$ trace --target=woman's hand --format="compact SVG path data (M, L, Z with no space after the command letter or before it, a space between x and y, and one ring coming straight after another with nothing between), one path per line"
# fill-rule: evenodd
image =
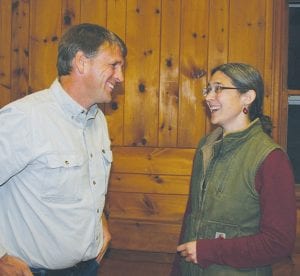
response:
M177 247L177 250L180 254L187 262L191 262L197 264L197 254L196 241L192 241L190 242L189 242L182 244Z

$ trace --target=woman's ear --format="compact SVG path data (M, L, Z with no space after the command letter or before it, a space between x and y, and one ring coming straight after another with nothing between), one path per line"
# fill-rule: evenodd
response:
M255 90L248 90L247 92L242 94L242 96L243 104L247 106L251 105L252 101L253 103L256 97L256 94Z

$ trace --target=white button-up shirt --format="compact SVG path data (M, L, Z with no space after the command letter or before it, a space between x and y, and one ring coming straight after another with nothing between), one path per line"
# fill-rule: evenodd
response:
M103 245L103 234L101 218L103 210L112 156L105 117L97 105L92 106L89 110L85 110L64 91L56 79L50 88L27 96L0 109L0 257L5 253L22 258L30 267L36 267L54 269L69 267L81 261L96 257Z

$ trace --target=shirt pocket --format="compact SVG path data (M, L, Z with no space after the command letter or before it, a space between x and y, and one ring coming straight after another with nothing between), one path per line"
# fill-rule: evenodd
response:
M107 188L109 179L111 166L113 159L112 151L109 149L102 149L101 152L101 159L103 164L105 179L105 193L107 192Z
M58 152L54 152L46 155L43 159L44 164L45 168L45 177L42 186L42 194L41 196L45 201L68 203L76 202L81 200L84 189L84 185L88 178L88 171L85 167L85 162L82 154L75 152L70 152L62 153Z
M109 149L102 149L101 151L101 155L104 162L104 165L109 166L110 166L113 160L113 158L112 151Z

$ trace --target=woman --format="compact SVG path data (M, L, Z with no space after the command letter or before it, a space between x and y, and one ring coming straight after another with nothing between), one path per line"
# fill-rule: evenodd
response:
M211 114L211 122L219 126L213 132L202 139L195 154L189 199L181 233L180 244L177 248L178 254L173 268L172 275L203 275L207 276L264 275L272 275L271 264L291 254L294 245L296 224L296 204L294 192L294 179L290 163L286 154L270 137L272 126L270 119L262 113L264 93L264 87L262 79L258 71L250 65L239 63L229 63L218 66L212 70L209 85L202 91Z

